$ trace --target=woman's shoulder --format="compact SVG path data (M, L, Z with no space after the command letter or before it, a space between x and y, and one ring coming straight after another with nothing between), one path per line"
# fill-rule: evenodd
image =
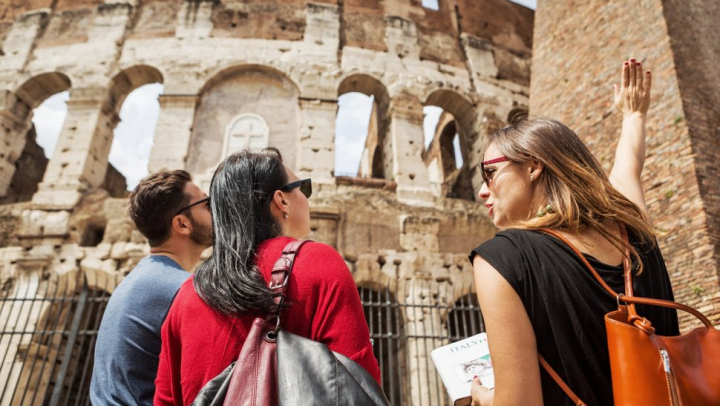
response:
M307 240L298 253L296 259L296 263L304 262L303 260L311 256L313 261L336 260L342 261L341 255L332 247L323 243L311 240ZM258 254L262 260L277 260L282 254L283 249L291 243L299 240L289 237L281 236L269 239L260 244L258 250Z
M341 270L349 274L349 270L342 256L332 247L324 243L309 240L301 247L294 260L293 273L308 275L319 273L324 279L332 278L335 273L330 271ZM281 257L283 249L289 244L298 240L288 237L277 237L266 241L261 245L258 251L259 261L261 264L273 264Z
M500 249L505 250L517 250L539 242L544 241L549 237L540 231L521 229L507 229L497 232L494 237L480 244L474 251L491 249L496 250Z

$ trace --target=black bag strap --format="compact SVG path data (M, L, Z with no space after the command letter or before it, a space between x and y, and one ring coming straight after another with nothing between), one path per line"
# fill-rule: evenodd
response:
M275 320L276 326L275 333L280 325L280 315L285 305L285 295L294 263L295 258L303 245L312 240L296 240L291 242L283 249L281 257L276 261L271 272L269 288L273 293L276 308L273 317Z

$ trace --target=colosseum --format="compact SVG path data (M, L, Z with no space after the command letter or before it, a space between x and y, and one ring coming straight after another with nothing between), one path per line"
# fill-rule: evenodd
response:
M312 177L316 191L311 200L312 239L334 246L346 260L357 284L382 372L383 386L392 404L435 405L451 404L430 359L430 350L484 330L466 254L497 231L474 195L483 181L477 168L485 137L519 114L549 115L575 127L609 169L621 122L609 104L618 62L632 54L656 67L656 101L653 107L645 177L650 207L679 301L688 303L720 321L719 233L720 82L709 74L712 63L692 64L691 48L717 62L718 45L691 43L696 33L717 37L720 5L691 5L689 14L679 13L679 1L655 0L634 4L601 0L544 0L536 11L505 0L201 0L0 0L0 326L0 405L89 404L87 395L96 333L109 295L122 279L150 250L127 216L127 181L109 160L122 105L130 93L149 84L163 85L147 171L184 168L207 190L214 169L225 156L241 149L276 146L300 177ZM353 92L371 97L371 110L360 148L358 170L340 174L336 120L339 98ZM67 92L67 114L52 153L37 144L34 113L46 99ZM424 110L431 106L442 112L425 142ZM628 20L639 15L641 28L627 33ZM685 330L694 323L683 317Z

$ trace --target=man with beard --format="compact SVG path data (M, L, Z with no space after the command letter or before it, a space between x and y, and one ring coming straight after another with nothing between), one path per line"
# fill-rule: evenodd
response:
M189 174L182 170L155 173L143 180L131 194L129 200L129 214L138 229L147 239L150 246L150 255L142 260L115 289L107 305L97 338L93 373L90 392L92 405L152 405L155 388L154 383L157 371L161 346L161 327L170 306L178 290L198 262L204 249L212 245L213 235L210 209L207 195L192 182Z

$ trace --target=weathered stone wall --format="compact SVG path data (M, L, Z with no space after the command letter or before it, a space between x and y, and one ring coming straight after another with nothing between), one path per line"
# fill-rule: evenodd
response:
M449 199L442 187L433 187L423 156L423 105L445 108L462 138L466 189L480 187L476 168L485 135L497 127L511 111L527 107L533 12L504 0L440 1L440 11L426 9L416 0L334 0L310 2L303 0L193 1L73 0L39 1L0 0L0 197L6 194L32 124L33 109L55 93L69 90L68 111L56 148L30 203L0 206L5 235L0 241L0 281L17 280L18 275L64 275L87 278L90 287L107 290L106 282L127 273L149 250L127 216L127 199L123 197L124 181L107 162L120 107L128 94L144 84L163 83L164 87L148 170L188 169L200 185L207 188L213 170L226 153L244 142L252 147L263 143L279 147L287 163L302 177L312 177L315 191L311 200L312 238L335 246L348 263L359 286L396 286L398 280L426 286L414 293L391 292L402 301L417 297L426 304L453 304L473 279L467 254L471 248L494 234L494 227L471 193L463 193L464 199ZM336 98L350 91L374 96L375 108L364 177L334 177ZM428 376L428 348L421 348L408 372L415 377ZM413 316L404 320L406 331L422 332L440 319ZM434 379L411 390L413 404L423 404L428 391L441 391ZM445 296L427 291L433 283L447 287Z
M632 2L593 0L574 1L551 0L538 3L534 39L530 110L532 115L556 118L570 126L584 140L606 168L610 169L621 126L621 117L612 107L612 83L619 83L619 70L622 60L636 56L653 74L653 98L648 120L647 157L643 178L648 205L672 281L677 300L700 309L717 323L720 319L720 300L718 215L720 210L718 171L719 154L720 86L716 73L719 45L717 41L699 39L717 38L720 32L716 22L720 14L720 7L717 3L655 0ZM681 313L683 325L686 329L697 323Z

